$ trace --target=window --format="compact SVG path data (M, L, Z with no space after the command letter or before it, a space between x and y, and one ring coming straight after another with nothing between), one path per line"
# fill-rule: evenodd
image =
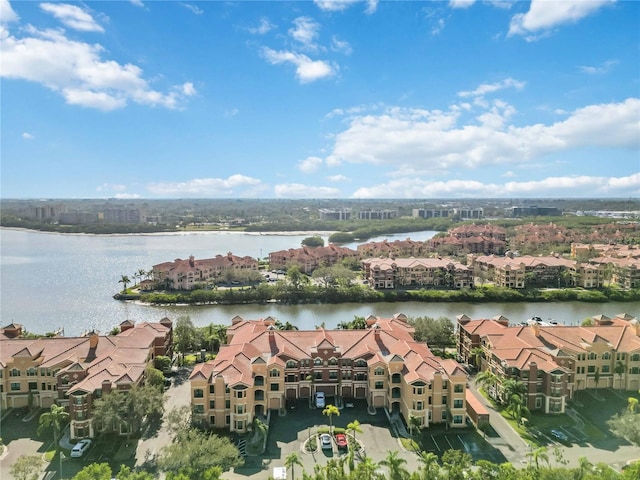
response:
M605 352L604 354L603 352L602 359L605 360L610 360L611 358L611 354L609 352Z
M640 371L640 367L632 367L629 371L630 374L638 374ZM12 388L13 390L13 387Z
M314 378L317 380L321 380L323 379L323 375L322 371L318 371L314 372Z
M392 380L391 378L392 383L401 383L402 379L402 377L400 373L394 373L392 376Z
M442 410L441 415L441 419L443 420L447 420L447 412L446 410Z
M271 383L270 386L270 391L279 391L279 384L277 383Z
M590 354L589 352L588 358L589 360L593 360L597 359L597 354L595 352L591 352Z
M453 418L453 423L456 424L462 424L463 422L463 416L461 415L454 415Z
M263 386L264 384L264 377L262 376L256 376L254 381L254 385L257 386Z
M442 403L443 405L447 404L447 397L448 396L444 395L442 397Z
M235 394L236 398L241 399L246 397L246 391L244 390L238 390L240 391L236 391Z
M630 361L640 361L640 354L633 354L631 355L630 356ZM622 356L623 360L625 354L623 352Z
M454 387L454 393L462 393L463 391L463 385L461 384L455 384Z
M27 376L37 376L37 369L32 367L27 370Z
M535 408L538 409L542 407L542 398L538 397L535 401Z
M203 390L201 389L195 389L194 392L194 398L203 398Z
M236 413L239 414L244 414L245 412L245 405L236 405Z
M73 398L73 404L76 405L83 405L85 402L85 397L81 395L74 395Z
M321 366L322 364L322 359L320 357L316 357L314 360L314 365L317 366Z
M351 372L349 371L343 371L341 375L342 379L345 380L351 380Z
M447 380L443 380L442 385L442 389L445 390L448 388L448 382Z
M204 405L198 404L194 404L193 407L193 413L196 414L203 414L204 412Z
M609 373L610 371L610 365L602 365L601 371L603 372L601 373Z
M366 361L362 359L359 359L355 361L355 366L358 367L365 367L367 366L367 362Z
M430 395L428 398L428 404L431 405L432 403L432 398Z
M231 403L229 399L228 399L226 400L225 401L225 408L228 409L230 408Z
M330 358L328 363L330 364L328 365L337 365L338 363L338 362L337 358L333 357L331 358Z
M20 376L20 370L14 368L10 370L10 377L15 377Z
M231 419L230 415L226 415L225 418L225 425L230 425L230 419Z
M416 395L420 395L424 394L424 388L422 387L413 387L413 394Z
M272 369L270 372L270 377L279 377L280 375L280 373L278 369Z
M211 409L215 409L215 400L210 400L209 403L209 408Z
M337 371L330 371L329 374L329 379L333 380L337 379Z
M424 409L424 402L420 401L415 401L414 400L413 405L414 410L416 410L420 411Z
M379 376L384 375L384 369L381 367L377 367L374 371L374 375Z
M37 382L29 382L28 384L28 388L30 391L33 390L37 390Z
M11 385L11 391L19 391L21 386L19 382L12 382Z
M210 416L209 421L209 422L212 427L215 426L215 417L214 415Z
M209 385L209 392L210 394L214 394L215 392L215 386L213 385Z
M587 368L587 372L590 373L595 373L595 366L593 365L589 365Z
M345 358L341 359L341 365L347 367L352 365L352 363L351 359L343 359Z
M293 374L288 374L285 378L285 382L291 383L296 382L297 382L297 375Z
M384 388L384 382L382 381L377 381L375 382L375 386L374 388L378 390Z
M463 400L461 399L454 399L454 403L453 407L456 408L462 408L463 406Z
M286 368L290 369L292 368L296 368L297 366L297 362L292 360L290 360L286 362Z

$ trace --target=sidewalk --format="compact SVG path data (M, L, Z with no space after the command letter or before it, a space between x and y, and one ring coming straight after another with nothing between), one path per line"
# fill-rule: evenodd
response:
M490 424L499 437L486 437L487 441L496 448L500 450L508 461L515 465L519 464L527 459L526 455L530 452L530 447L493 406L478 390L473 380L470 380L468 389L487 410L489 413L489 418Z

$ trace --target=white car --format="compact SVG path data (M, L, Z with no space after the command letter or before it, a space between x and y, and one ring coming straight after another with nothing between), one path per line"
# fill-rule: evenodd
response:
M320 437L321 448L324 449L332 449L332 445L331 436L328 434L321 434Z
M316 408L324 408L325 406L325 396L324 392L316 392L315 397Z
M70 455L71 457L76 458L82 457L84 454L90 447L93 442L89 439L83 439L78 442L72 449Z

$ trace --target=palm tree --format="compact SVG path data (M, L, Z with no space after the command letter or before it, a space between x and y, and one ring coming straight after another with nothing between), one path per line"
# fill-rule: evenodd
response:
M481 366L480 363L483 356L483 349L479 347L474 347L470 352L470 357L473 361L474 364L479 370Z
M124 275L122 275L120 280L117 282L123 284L123 288L122 293L126 293L127 286L130 282L130 280L128 276Z
M511 414L514 419L519 424L522 418L528 416L530 412L525 403L524 399L521 395L517 394L512 394L507 401L507 405L505 410Z
M405 459L398 457L398 451L390 451L384 460L380 461L380 465L386 466L389 470L389 480L403 480L408 478L409 473L405 466L407 462Z
M290 468L291 470L292 480L295 480L295 470L294 472L295 465L303 466L303 464L297 452L291 452L285 459L285 468L289 469Z
M536 471L539 469L539 461L543 461L549 464L549 458L547 452L547 448L543 446L528 453L527 452L527 456L531 458L535 464Z
M322 413L323 415L327 415L329 419L330 433L332 430L332 416L334 415L339 416L340 412L338 408L333 405L329 404L323 409Z
M582 456L583 457L579 457L579 470L577 476L577 480L582 480L583 477L584 479L585 474L587 471L591 471L593 469L593 465L586 457Z
M514 395L518 395L523 399L525 399L527 395L527 389L526 385L522 381L512 379L508 379L503 382L502 387L502 398L508 403L510 398Z
M143 269L138 269L138 271L134 274L134 278L141 279L146 275L146 271Z
M486 370L479 373L476 377L475 382L478 383L491 395L491 393L494 389L498 382L498 378L496 374L489 370Z
M409 419L408 423L410 428L410 433L413 438L414 433L414 429L417 430L422 426L422 423L420 418L416 416L412 415L410 415L408 421Z
M351 477L353 478L357 478L360 480L376 480L380 478L376 471L379 465L370 458L372 457L365 456L362 460L357 466L355 471Z
M422 476L421 478L425 480L434 480L437 478L439 469L438 462L438 457L435 453L431 452L421 451L418 457L419 462L422 464L421 470Z
M614 368L614 373L618 375L619 377L619 388L621 388L622 382L622 376L624 373L626 369L624 363L620 360L618 360Z
M347 425L347 432L351 431L353 434L354 442L356 439L356 432L362 433L363 432L360 426L360 422L356 419L354 421L348 424Z
M65 407L52 404L49 412L45 412L40 415L37 433L39 435L41 434L44 428L51 426L53 428L54 440L57 447L60 432L69 419L69 415L66 411Z

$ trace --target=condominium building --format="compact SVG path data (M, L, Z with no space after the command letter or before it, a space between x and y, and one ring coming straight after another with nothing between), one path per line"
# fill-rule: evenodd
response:
M332 244L320 247L310 247L306 246L299 248L278 251L269 253L269 267L272 269L281 269L285 270L293 266L298 266L301 272L308 274L312 273L315 269L321 266L332 266L340 262L344 259L358 257L358 252L352 249Z
M402 313L387 319L369 316L366 330L275 330L275 319L246 320L236 315L227 331L227 345L223 346L214 360L196 365L190 377L193 416L213 427L245 432L255 416L264 416L269 410L278 411L285 409L288 400L308 399L310 408L314 407L312 400L317 392L324 392L328 403L339 406L354 399L364 400L370 408L385 408L403 415L406 421L411 416L418 418L423 426L442 423L456 428L466 424L466 373L456 361L434 356L426 344L413 340L414 331Z
M120 334L103 336L95 333L79 337L64 337L22 338L23 329L21 325L11 324L0 330L0 390L2 410L10 408L29 407L49 408L53 403L66 407L70 415L70 439L93 437L96 432L92 417L92 405L95 400L115 390L127 390L144 382L146 368L157 355L170 355L172 347L172 321L165 317L160 322L135 324L128 320L120 324Z
M527 389L527 405L529 409L551 413L561 413L565 411L567 401L573 398L576 391L598 387L637 391L640 387L640 322L628 314L620 314L612 318L601 315L593 317L594 326L569 326L546 324L536 319L510 326L508 318L501 316L490 319L472 320L465 315L458 317L457 351L463 362L475 364L482 370L489 370L498 376L498 384L488 392L496 398L502 395L501 384L508 379L515 379L523 382Z
M440 258L370 258L362 261L364 277L373 288L380 289L391 289L401 287L432 287L445 286L451 288L467 288L471 286L472 282L471 270L466 266L452 259Z

